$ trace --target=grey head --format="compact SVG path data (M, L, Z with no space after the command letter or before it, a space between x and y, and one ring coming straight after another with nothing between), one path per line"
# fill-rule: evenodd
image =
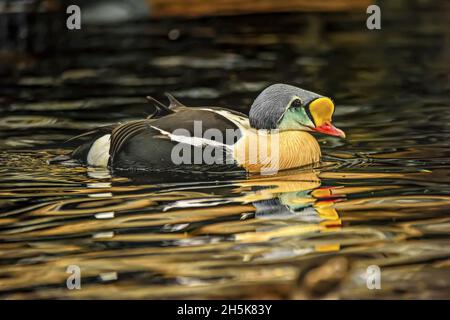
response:
M251 127L257 129L274 130L272 129L287 130L313 131L328 135L344 138L346 133L332 125L332 118L335 107L333 101L329 98L294 86L283 84L275 84L268 87L261 92L252 104L249 117Z
M284 84L273 84L262 91L253 102L249 113L250 125L256 129L276 129L287 110L292 107L306 106L313 101L324 96L290 85Z
M335 127L332 123L332 119L334 111L334 103L330 98L322 96L316 93L285 84L278 83L270 86L263 90L255 100L250 110L250 124L253 128L269 130L278 129L282 131L296 130L303 131L313 131L336 137L345 138L345 132Z

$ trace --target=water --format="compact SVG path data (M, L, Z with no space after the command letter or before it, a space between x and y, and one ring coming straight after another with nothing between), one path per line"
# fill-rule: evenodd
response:
M449 12L444 5L417 14L412 11L390 11L383 15L382 31L365 30L365 15L353 14L313 15L299 14L132 23L124 25L88 27L60 38L46 54L3 56L0 72L1 117L0 122L0 298L206 298L449 298L450 165L450 84L450 47ZM103 169L47 163L50 158L72 150L63 140L103 124L141 118L153 111L143 98L149 94L160 98L166 90L189 106L218 105L246 112L253 99L267 85L278 82L291 83L334 98L336 103L335 124L347 133L347 140L318 136L325 158L316 167L291 170L268 177L231 175L215 176L180 174L131 177L114 175ZM370 264L381 267L382 290L368 290L365 277ZM67 290L68 265L81 267L82 290Z

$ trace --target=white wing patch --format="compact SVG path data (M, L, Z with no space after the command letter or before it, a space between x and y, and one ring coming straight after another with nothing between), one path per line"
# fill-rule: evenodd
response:
M152 128L158 131L163 135L169 137L171 141L188 144L191 145L198 147L210 145L214 147L221 147L227 150L231 151L232 147L228 145L221 142L210 140L205 138L197 137L193 137L181 135L176 135L159 128L154 126L149 126Z
M87 156L87 163L92 166L107 167L109 159L110 139L110 133L97 139L92 145Z
M249 122L248 118L238 115L226 110L218 110L206 108L198 108L205 110L218 114L232 122L243 132L250 128Z

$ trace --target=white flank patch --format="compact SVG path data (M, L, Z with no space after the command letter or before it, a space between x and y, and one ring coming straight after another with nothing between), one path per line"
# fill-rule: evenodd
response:
M92 145L87 156L87 163L92 166L107 167L109 158L110 140L110 133L97 139Z

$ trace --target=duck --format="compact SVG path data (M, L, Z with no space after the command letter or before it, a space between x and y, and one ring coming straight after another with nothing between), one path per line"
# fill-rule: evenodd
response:
M109 168L113 170L140 171L226 172L235 170L263 174L310 165L320 162L321 150L318 142L312 133L319 133L336 137L345 138L345 133L333 125L332 118L335 108L332 99L292 85L279 83L270 85L261 92L252 103L248 116L242 113L222 107L188 107L166 92L170 105L165 105L153 97L146 97L153 105L153 111L147 118L104 126L77 136L69 140L81 141L71 153L70 158L88 166Z

